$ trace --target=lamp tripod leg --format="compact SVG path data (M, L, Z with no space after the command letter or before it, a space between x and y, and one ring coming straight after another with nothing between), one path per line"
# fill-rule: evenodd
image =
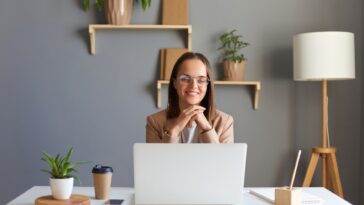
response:
M306 187L310 186L312 179L314 173L318 162L319 156L320 155L314 152L313 152L311 156L311 157L308 168L307 169L303 183L302 187Z
M302 186L306 187L310 186L314 172L318 162L319 157L321 157L323 161L322 166L322 181L324 187L331 190L339 196L342 197L344 196L341 181L340 179L338 166L335 153L336 153L336 148L332 147L328 148L316 147L312 149L312 153L311 157Z
M335 153L330 153L328 156L328 163L330 166L330 171L332 186L335 193L339 195L339 196L343 198L344 195L343 192L341 181L340 179L338 167Z

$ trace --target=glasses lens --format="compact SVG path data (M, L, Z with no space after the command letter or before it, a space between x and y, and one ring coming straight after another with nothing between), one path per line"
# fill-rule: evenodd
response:
M194 77L194 78L187 75L181 74L183 75L180 75L178 79L179 81L182 85L187 85L192 84L194 79L196 79L198 85L203 86L207 85L209 83L209 79L208 78L204 76Z
M192 80L190 76L185 75L181 75L179 78L180 83L183 84L190 84L191 80Z
M207 77L200 77L197 79L197 83L200 85L207 85L209 81Z

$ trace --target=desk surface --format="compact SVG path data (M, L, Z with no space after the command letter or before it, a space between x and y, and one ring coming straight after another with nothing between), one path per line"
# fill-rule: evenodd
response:
M34 205L35 199L41 196L47 195L51 194L49 186L34 186L7 204L8 205ZM323 205L346 205L350 204L350 203L342 199L328 190L324 188L320 187L311 187L307 188L301 188L306 192L313 194L322 198L324 201ZM110 198L120 199L124 199L126 203L124 205L134 205L133 195L134 196L134 188L113 187L110 192ZM271 204L249 193L250 189L253 189L248 187L244 189L242 202L239 204L250 205L267 205ZM93 187L74 187L73 194L79 194L89 196L91 199L91 205L103 205L105 200L96 200L94 197L94 191Z

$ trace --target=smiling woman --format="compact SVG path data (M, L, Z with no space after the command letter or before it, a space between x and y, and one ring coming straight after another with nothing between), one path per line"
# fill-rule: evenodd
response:
M168 108L147 117L146 134L146 141L149 143L233 143L234 139L233 134L233 118L229 115L216 109L214 98L214 87L212 82L211 69L210 63L204 55L197 53L187 52L180 57L175 64L172 71L168 91Z

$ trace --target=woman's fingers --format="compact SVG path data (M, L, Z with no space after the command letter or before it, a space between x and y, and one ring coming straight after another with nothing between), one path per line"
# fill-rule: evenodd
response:
M201 114L197 114L194 118L195 118L196 123L201 130L209 130L211 129L211 125L210 124L205 116L206 115Z
M206 118L203 113L204 111L202 110L198 110L194 112L189 121L188 127L190 127L188 128L192 127L192 123L195 122L197 123L195 124L199 124L197 125L201 124L201 121L205 123L205 122L209 123L208 122Z
M199 114L203 114L204 110L200 109L196 109L196 110L189 111L185 113L182 115L180 115L180 117L182 120L193 121L195 121L191 119L195 117L194 116L198 115Z
M177 133L181 132L185 127L192 127L192 124L195 120L196 122L196 117L201 114L202 115L204 116L203 113L205 110L205 108L201 106L197 105L193 105L183 110L179 116L174 123L168 125L167 127Z
M203 110L207 109L203 107L198 105L193 105L183 110L185 112L190 112L196 110Z
M192 124L194 120L195 122L194 116L199 115L197 114L202 114L204 111L204 109L199 108L195 109L189 110L183 113L183 115L180 115L179 119L180 119L182 129L187 126L188 128L192 127Z
M191 106L182 111L182 113L181 114L186 116L190 116L196 114L196 110L197 112L199 111L203 111L201 112L205 111L205 108L201 106L196 105L192 105L194 106Z

